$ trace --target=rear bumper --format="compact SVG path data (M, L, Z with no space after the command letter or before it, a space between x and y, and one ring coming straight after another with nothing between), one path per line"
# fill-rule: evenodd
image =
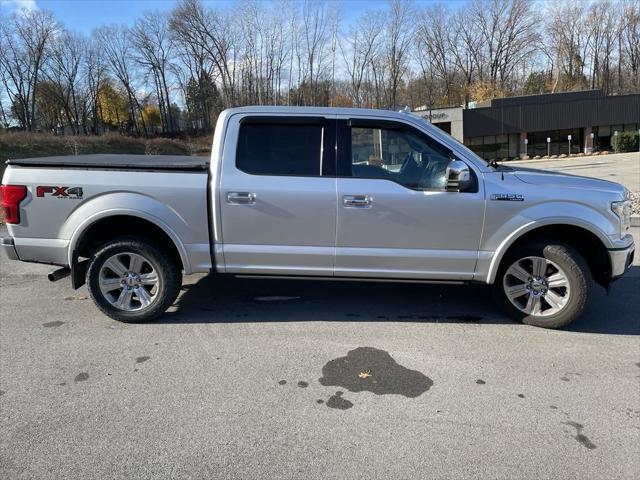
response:
M612 281L620 277L630 268L633 263L635 252L635 246L633 243L626 248L622 249L609 250L611 265L611 269Z
M10 237L2 237L0 240L0 249L2 250L3 254L11 260L19 260L17 252L15 248L14 239Z
M9 259L30 262L57 265L64 266L68 266L67 256L68 244L68 240L15 237L4 237L0 239L0 248L4 250Z

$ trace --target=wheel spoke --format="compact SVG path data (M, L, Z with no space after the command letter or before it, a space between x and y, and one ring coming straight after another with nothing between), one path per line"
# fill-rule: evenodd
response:
M570 281L563 269L555 262L540 256L528 256L520 258L510 265L502 279L504 295L513 306L527 315L544 317L554 315L566 307L570 298ZM531 272L527 272L530 264Z
M117 289L122 288L121 282L121 278L100 278L99 282L100 288L103 293L106 293Z
M141 284L146 285L154 285L158 282L158 278L155 272L151 272L149 273L140 275L140 280Z
M139 287L136 291L136 294L143 308L147 306L151 303L152 299L152 298L147 290L143 287Z
M124 265L120 260L120 259L115 256L111 258L106 262L105 262L104 266L120 277L124 276L128 270Z
M528 298L527 303L524 309L525 313L532 315L536 315L540 313L541 309L541 301L540 297L532 294L530 294Z
M506 273L522 281L523 282L527 282L531 275L530 273L525 270L517 263L513 264Z
M526 288L525 284L521 284L517 285L505 288L505 292L508 297L513 300L527 294L528 292Z
M534 276L541 277L545 277L547 267L547 263L546 259L539 257L532 257L532 272Z
M553 291L549 290L544 296L545 300L550 306L553 310L559 310L563 307L566 302L564 297L560 295Z
M143 255L129 251L121 251L105 259L98 276L98 289L106 301L114 308L130 312L140 310L153 304L158 297L159 286L161 278L151 261Z
M143 267L144 260L141 256L133 254L131 254L130 257L129 267L129 271L137 273L141 273L142 265Z
M557 272L549 277L548 280L548 287L551 288L556 288L565 287L569 284L568 283L567 279L563 273Z
M123 289L115 303L115 306L124 310L131 310L131 302L133 294L133 291L127 288L123 288Z

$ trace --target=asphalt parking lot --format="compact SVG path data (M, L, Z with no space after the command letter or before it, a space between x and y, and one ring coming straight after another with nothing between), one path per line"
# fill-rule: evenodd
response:
M614 154L577 157L561 159L546 159L515 161L507 162L508 165L521 166L529 168L536 168L598 178L621 183L632 191L640 191L640 152L635 152Z
M565 331L552 331L514 324L496 311L486 288L396 284L231 280L202 277L189 278L177 306L156 324L124 325L99 315L84 291L73 292L65 281L49 284L44 275L49 267L3 261L0 265L0 378L1 478L457 478L637 478L640 460L640 267L634 266L609 295L596 290L585 316ZM372 375L361 379L344 373L356 371Z
M66 280L50 284L45 277L52 267L0 260L0 479L74 478L222 478L255 479L464 478L636 478L640 467L640 259L608 295L598 286L583 317L565 330L554 331L514 324L495 309L487 287L392 284L245 280L202 276L186 277L182 295L170 312L154 324L124 325L99 314L83 290L73 291Z

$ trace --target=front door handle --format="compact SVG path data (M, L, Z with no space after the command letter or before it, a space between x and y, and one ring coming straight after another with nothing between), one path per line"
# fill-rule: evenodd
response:
M226 196L227 203L231 204L252 205L256 203L256 194L248 192L229 192Z
M349 208L370 208L372 204L373 200L371 196L367 195L349 195L343 197L343 203L344 207Z

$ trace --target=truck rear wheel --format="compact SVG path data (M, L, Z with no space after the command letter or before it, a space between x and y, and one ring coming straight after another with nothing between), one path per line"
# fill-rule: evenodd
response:
M162 314L176 299L181 287L181 271L170 253L160 246L153 243L146 239L137 237L123 237L107 242L92 256L87 272L86 282L92 299L99 309L108 316L118 321L134 323L152 320Z
M507 254L500 267L494 286L494 293L497 301L510 316L524 323L535 326L549 328L561 328L573 322L584 311L591 288L591 277L589 268L580 254L568 245L538 242L524 245Z

